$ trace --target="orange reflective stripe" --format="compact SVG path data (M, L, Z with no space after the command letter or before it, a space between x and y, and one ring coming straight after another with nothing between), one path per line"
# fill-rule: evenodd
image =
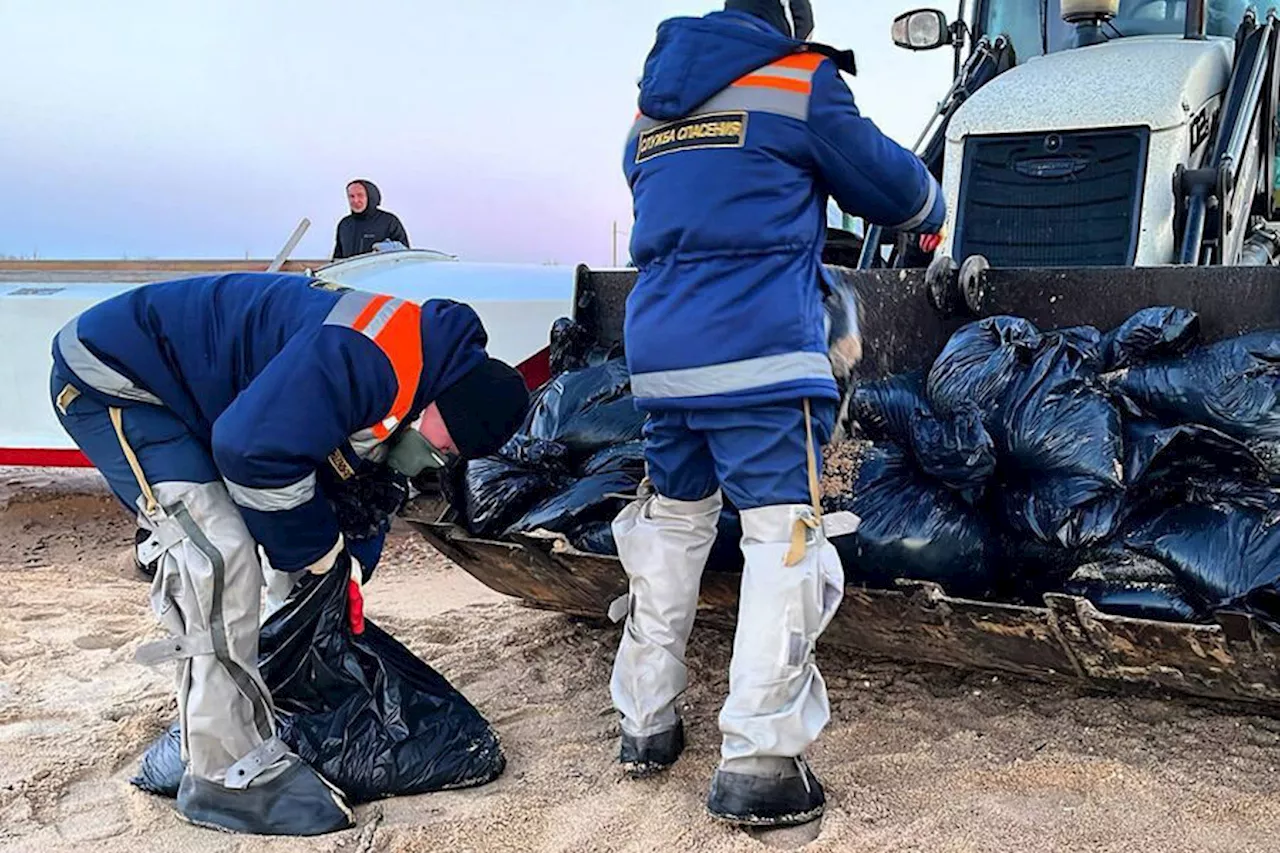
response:
M738 79L732 86L739 87L752 87L773 89L807 95L812 93L812 75L826 58L820 54L804 52L789 55L756 70Z
M387 356L391 362L398 384L397 393L391 409L383 420L372 427L373 433L380 439L386 438L399 424L411 409L420 379L423 363L420 317L420 306L415 303L406 301L397 307L372 339ZM378 311L372 304L360 316L366 324Z
M371 299L364 309L360 312L352 323L352 329L363 332L376 314L391 298L389 295L377 295Z
M804 94L810 94L813 86L810 82L781 77L769 76L765 74L757 73L742 77L732 85L740 87L753 87L772 88Z

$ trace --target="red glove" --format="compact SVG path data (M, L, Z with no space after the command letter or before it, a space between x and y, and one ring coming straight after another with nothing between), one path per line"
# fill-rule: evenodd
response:
M332 550L308 569L312 574L323 575L339 565L348 575L348 622L354 634L362 634L365 628L363 591L362 586L363 569L358 561L354 559L346 549L344 540L340 534L337 542Z
M919 247L923 252L931 253L936 250L941 243L943 238L943 232L935 234L921 234L918 240Z
M364 603L362 587L362 568L356 560L352 559L350 578L348 582L348 620L354 634L362 634L365 628L364 613Z

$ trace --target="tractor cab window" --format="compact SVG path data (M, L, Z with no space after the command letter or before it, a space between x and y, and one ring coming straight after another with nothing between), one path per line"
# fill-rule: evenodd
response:
M987 0L979 6L978 30L982 34L992 36L1003 34L1010 38L1019 64L1034 56L1070 48L1075 44L1073 28L1062 21L1059 0ZM1121 0L1119 14L1105 30L1111 37L1163 34L1181 34L1185 27L1186 0ZM1250 0L1206 0L1206 30L1209 35L1233 37ZM1263 20L1269 8L1280 7L1280 0L1264 0L1254 3L1259 19Z
M1044 0L988 0L980 5L978 33L992 37L1005 34L1011 42L1018 63L1044 52ZM1055 6L1057 0L1050 0Z
M1185 31L1186 0L1121 0L1117 16L1103 31L1112 38L1149 35L1180 35ZM1211 36L1233 37L1249 4L1248 0L1206 0L1206 33ZM1048 0L1049 12L1048 39L1051 51L1073 47L1073 28L1061 20L1058 0ZM1269 3L1257 3L1260 19L1265 16Z

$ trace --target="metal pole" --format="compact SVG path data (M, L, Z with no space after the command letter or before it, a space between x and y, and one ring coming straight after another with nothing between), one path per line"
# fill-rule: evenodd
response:
M1194 40L1205 40L1206 22L1206 5L1205 0L1187 0L1185 12L1185 19L1184 38Z
M289 239L268 267L266 272L275 272L279 271L310 225L310 220L304 217L299 223Z

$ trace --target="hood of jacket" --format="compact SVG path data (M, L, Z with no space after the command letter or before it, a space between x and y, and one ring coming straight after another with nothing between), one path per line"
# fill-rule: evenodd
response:
M784 35L756 16L740 11L712 12L704 17L679 17L666 20L659 25L654 45L647 57L640 85L639 108L645 115L658 120L671 120L687 115L701 104L739 78L750 72L796 51L803 43Z

